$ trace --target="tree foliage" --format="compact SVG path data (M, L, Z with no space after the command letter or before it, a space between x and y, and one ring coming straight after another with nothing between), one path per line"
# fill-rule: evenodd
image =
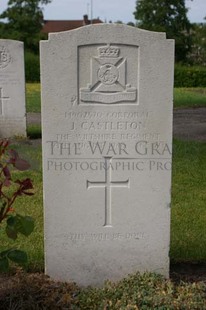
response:
M187 12L188 10L185 5L185 0L136 0L136 10L134 14L138 27L148 30L155 31L166 32L169 39L175 39L175 43L176 49L175 51L176 61L184 61L188 52L189 52L192 44L190 34L191 25L187 17Z
M193 65L202 65L206 66L206 23L201 23L199 24L193 24L192 34L193 40L191 51L188 55L188 62Z
M53 0L9 0L7 9L0 15L1 20L6 21L0 25L0 36L3 38L8 38L17 40L24 41L26 48L35 52L38 52L38 43L42 36L40 32L42 28L43 22L43 9L39 6L50 3Z

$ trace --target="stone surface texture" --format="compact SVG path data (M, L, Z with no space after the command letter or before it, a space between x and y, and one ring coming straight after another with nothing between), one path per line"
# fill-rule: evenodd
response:
M15 136L26 136L26 121L25 98L25 83L24 60L24 49L23 42L11 40L0 39L0 138L7 138Z
M43 130L43 171L44 193L46 273L56 280L74 281L81 285L102 285L106 279L117 280L135 271L152 271L168 276L169 272L171 157L172 139L172 112L174 49L174 40L167 40L164 33L151 32L124 25L104 24L83 27L72 31L50 34L48 41L41 41L42 122Z

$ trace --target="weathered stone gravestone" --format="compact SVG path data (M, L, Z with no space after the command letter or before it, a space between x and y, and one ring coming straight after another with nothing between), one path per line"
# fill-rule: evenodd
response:
M42 105L43 137L45 232L46 273L56 279L74 281L81 285L101 285L106 279L115 280L135 271L153 271L168 276L169 268L170 212L172 121L172 109L174 42L166 39L165 34L146 31L123 25L111 25L106 24L84 27L73 31L51 34L48 41L41 42Z
M8 138L17 135L22 136L26 136L26 122L25 99L25 86L24 63L24 51L23 42L11 40L0 39L0 138Z

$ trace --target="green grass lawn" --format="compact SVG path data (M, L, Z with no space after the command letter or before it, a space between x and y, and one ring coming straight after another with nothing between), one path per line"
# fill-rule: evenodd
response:
M171 240L171 259L174 261L206 261L206 143L174 141L173 160L172 205Z
M31 125L33 124L28 124L27 127L27 134L28 138L33 139L37 139L41 138L42 134L41 133L41 125L35 124Z
M206 88L175 88L174 91L174 107L177 108L197 107L206 107Z
M173 151L172 211L171 224L171 250L170 254L172 262L189 261L206 261L206 181L206 143L175 141ZM35 230L29 237L22 236L15 241L9 240L2 231L1 238L0 251L8 247L17 247L27 251L29 258L29 263L28 268L33 271L42 270L44 265L43 242L43 213L42 190L41 150L40 147L35 148L25 144L17 147L19 153L31 162L32 170L23 173L24 177L29 177L33 180L35 195L31 197L21 197L16 202L16 209L21 214L25 214L30 215L34 218L36 223ZM21 173L17 172L19 178Z
M196 107L200 107L205 106L206 108L206 88L175 88L174 91L174 107L177 108ZM28 83L26 86L26 96L27 102L26 106L27 112L39 112L41 111L40 90L40 84L36 83Z
M40 90L40 84L38 83L27 83L26 86L26 108L27 112L41 112L41 107Z

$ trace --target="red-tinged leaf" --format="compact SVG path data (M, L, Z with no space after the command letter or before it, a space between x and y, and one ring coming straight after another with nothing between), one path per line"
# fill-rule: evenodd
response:
M0 143L0 149L2 146L2 151L1 149L2 153L4 153L9 144L10 144L8 140L1 140Z
M30 167L30 165L27 161L20 158L17 158L14 163L15 164L13 164L15 168L21 171L24 171L29 169Z
M4 148L5 148L11 143L7 140L2 141L4 142Z
M10 156L9 162L10 164L14 164L17 159L18 157L19 159L19 153L18 155L17 151L11 149L11 150L8 151L8 152Z
M17 151L13 149L9 149L9 151L8 151L11 156L16 158L17 157L19 156Z
M3 171L4 176L8 179L11 179L11 175L9 170L7 166L6 166L2 169Z
M4 186L8 187L12 184L11 183L10 179L6 179L3 184Z
M33 186L31 180L28 178L21 181L22 180L16 180L15 183L19 184L21 186L23 191L25 190L32 189L33 189Z
M23 191L24 194L30 196L34 195L34 193L28 192Z
M20 180L16 180L15 183L18 184L19 184L19 188L16 192L15 194L19 196L23 195L21 194L32 195L32 193L28 193L27 190L33 189L33 185L30 179L28 178L22 181Z

